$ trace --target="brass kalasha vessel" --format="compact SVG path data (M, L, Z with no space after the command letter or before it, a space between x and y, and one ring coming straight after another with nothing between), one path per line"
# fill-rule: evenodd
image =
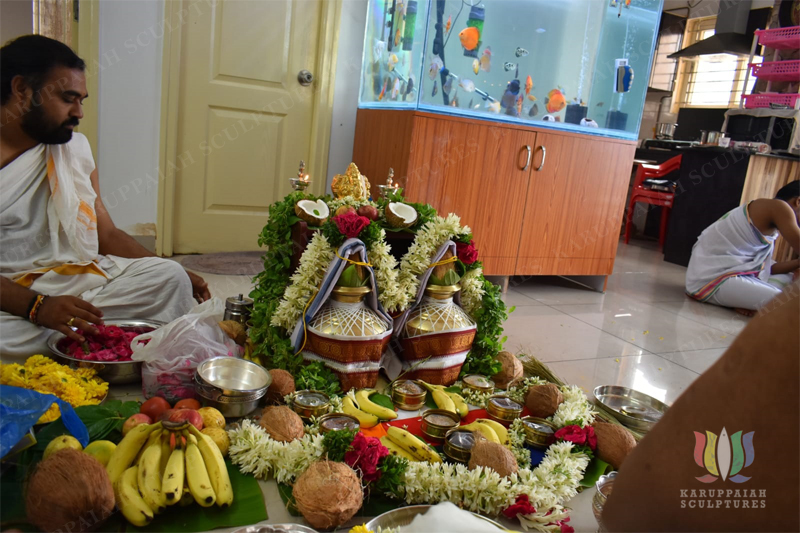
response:
M475 326L474 322L461 307L454 303L453 297L461 289L460 284L447 286L435 285L428 285L425 290L425 295L421 304L411 312L407 321L405 330L407 337L414 337L441 332L456 331Z
M320 311L310 324L311 329L323 334L344 337L369 337L382 334L388 331L390 327L376 312L370 309L363 303L364 298L372 291L369 287L347 287L337 286L332 290L331 298Z

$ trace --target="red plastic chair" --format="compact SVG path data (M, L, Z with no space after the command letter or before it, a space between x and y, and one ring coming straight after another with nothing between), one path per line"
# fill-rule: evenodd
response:
M645 179L659 179L680 168L682 156L680 155L670 159L659 165L640 164L637 169L630 201L627 212L627 218L625 227L624 242L628 244L632 227L634 207L636 203L645 203L662 207L659 237L659 249L663 251L669 216L675 194L670 192L662 192L651 189L644 184Z

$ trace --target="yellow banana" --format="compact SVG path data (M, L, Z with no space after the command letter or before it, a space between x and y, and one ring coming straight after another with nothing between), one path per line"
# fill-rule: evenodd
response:
M474 432L478 432L484 436L488 440L493 443L502 444L497 434L492 427L485 424L481 424L476 422L472 422L471 424L459 426L461 430L462 429Z
M185 470L184 449L177 447L171 452L162 481L162 490L168 505L172 505L176 503L181 499L184 490Z
M153 512L140 495L138 489L137 484L138 466L132 466L124 471L114 485L117 505L125 518L133 525L137 527L142 527L148 525L153 519Z
M194 499L191 493L188 488L188 486L184 486L182 496L179 501L179 505L182 507L187 507L194 503Z
M407 431L398 427L390 426L387 431L388 438L407 452L419 460L431 462L443 462L438 453L434 450L426 443L414 435Z
M409 461L420 461L417 458L396 444L390 439L386 436L380 437L380 442L388 449L390 454L405 458Z
M156 430L161 429L161 422L149 425L143 424L135 427L122 439L113 452L106 466L107 471L112 484L116 482L129 467L133 464L134 460L148 439L151 433Z
M197 446L197 439L192 435L188 436L185 454L186 474L186 480L190 491L196 502L203 507L209 507L214 505L216 498L202 455Z
M479 424L484 424L492 428L495 432L501 444L505 446L510 446L510 440L508 435L508 431L503 425L498 422L494 420L481 418L474 421Z
M377 391L373 389L362 389L355 394L359 409L367 413L375 416L382 420L391 420L397 418L397 414L394 410L383 407L369 400L369 395Z
M201 453L216 497L216 503L218 507L227 508L233 503L233 492L230 479L224 458L219 448L210 437L202 433L190 424L189 429L190 433L196 437L197 441L197 446Z
M145 502L152 511L157 514L163 512L166 508L166 500L161 490L162 480L160 473L161 453L160 431L156 431L151 434L150 444L144 450L138 463L137 481L140 493Z
M172 452L169 442L169 431L163 431L161 437L160 443L161 449L160 468L159 470L161 479L163 479L164 473L168 462Z
M449 392L445 391L450 398L453 402L455 406L457 412L461 418L465 417L469 413L469 408L462 396L454 392Z
M357 408L350 396L345 396L342 401L343 408L343 412L358 419L361 428L370 428L375 426L378 424L379 420L377 416L367 413Z
M439 409L445 410L453 413L457 414L456 406L453 401L447 393L442 390L438 389L433 389L431 393L434 401Z

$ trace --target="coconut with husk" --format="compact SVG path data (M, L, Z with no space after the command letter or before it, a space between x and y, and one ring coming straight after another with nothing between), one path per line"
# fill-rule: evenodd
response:
M311 526L317 529L326 530L338 527L350 520L362 506L364 496L360 481L354 470L344 463L324 460L312 463L309 467L296 481L293 487L293 495L298 509Z
M321 226L327 219L330 213L328 206L323 200L300 200L295 205L295 214L309 225L312 226Z
M553 384L546 384L544 385L536 385L529 387L526 395L525 404L533 417L546 418L553 415L564 400L561 392L557 386Z
M303 422L299 415L287 406L268 406L263 409L259 424L270 436L274 440L282 442L290 442L304 436L304 429Z
M106 469L100 461L85 452L67 448L59 451L40 462L29 479L26 489L26 513L29 521L43 531L66 531L79 532L95 530L113 513L115 505L114 490Z
M471 451L470 458L468 465L470 470L480 467L487 467L492 469L498 473L501 477L506 477L518 472L518 464L512 452L503 445L489 441L485 439L477 439Z
M268 403L275 404L280 404L284 403L284 397L296 391L295 380L291 373L285 370L279 369L273 369L268 371L272 377L272 381L265 396Z
M501 370L496 374L492 378L496 386L502 389L506 389L511 383L523 378L524 372L522 363L517 356L507 351L502 351L497 355L497 359L501 364Z
M385 213L386 219L390 226L396 228L405 228L414 224L417 220L418 214L415 208L407 204L399 202L390 202L385 209Z
M234 340L237 345L244 346L248 338L247 333L244 327L240 322L231 320L225 320L218 323L220 327L228 337Z
M619 425L597 421L593 425L597 441L597 446L596 451L599 458L612 466L617 471L627 456L637 444L632 434L626 429Z

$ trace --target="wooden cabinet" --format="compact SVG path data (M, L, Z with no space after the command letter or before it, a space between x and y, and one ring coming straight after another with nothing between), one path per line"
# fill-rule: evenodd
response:
M577 134L546 131L519 125L498 123L412 111L359 110L358 114L353 160L373 184L373 195L378 196L376 184L383 181L389 167L393 167L407 198L412 201L429 203L442 213L454 212L472 228L486 275L609 275L612 271L635 147L633 142Z

